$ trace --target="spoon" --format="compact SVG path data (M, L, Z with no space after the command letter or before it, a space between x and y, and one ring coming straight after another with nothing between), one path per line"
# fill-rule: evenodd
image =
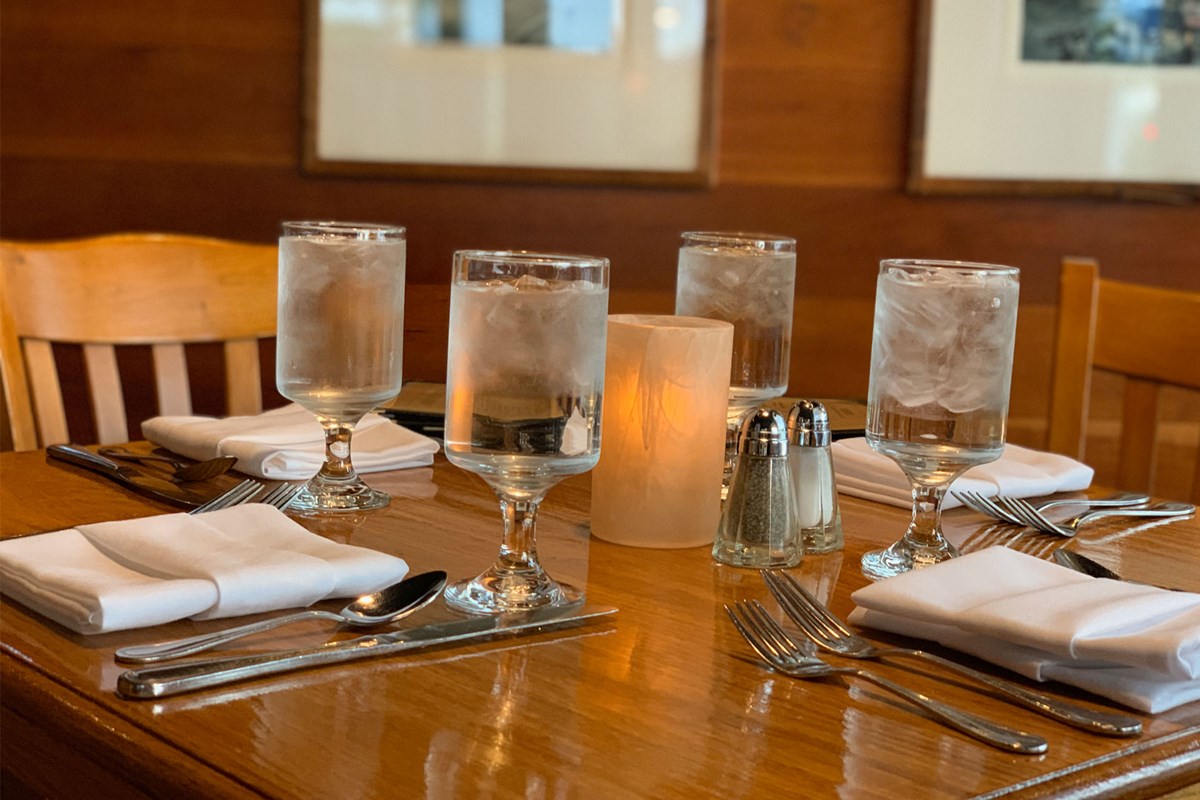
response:
M101 447L98 452L105 456L139 463L148 462L164 462L172 466L175 478L182 481L204 481L229 471L237 462L237 458L232 456L222 456L191 464L187 464L165 456L135 453L120 447Z
M439 595L447 579L445 571L431 571L405 579L374 593L362 596L337 613L316 609L312 609L203 635L146 645L124 647L116 650L115 659L120 662L133 663L152 663L191 655L251 634L269 630L294 622L315 618L328 619L353 626L374 626L393 622L427 605Z

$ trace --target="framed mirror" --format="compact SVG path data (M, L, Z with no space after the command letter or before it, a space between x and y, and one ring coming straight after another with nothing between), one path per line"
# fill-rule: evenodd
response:
M715 0L306 0L304 62L304 167L312 173L537 182L703 186L713 182L713 152Z

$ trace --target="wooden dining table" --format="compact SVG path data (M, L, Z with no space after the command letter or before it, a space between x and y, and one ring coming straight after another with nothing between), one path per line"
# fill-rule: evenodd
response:
M706 548L658 549L619 546L589 534L589 477L583 474L552 489L542 507L538 538L541 559L552 575L585 589L589 602L620 609L600 622L557 631L360 660L153 700L130 700L117 694L116 648L217 630L231 620L190 621L95 635L78 635L5 598L0 609L1 765L8 791L20 786L36 796L130 798L779 798L1146 797L1183 792L1200 781L1200 701L1148 716L1138 739L1109 738L1080 731L1014 706L937 667L899 658L864 666L943 701L1046 738L1050 749L1043 755L1019 755L994 749L941 725L873 685L852 677L802 682L773 672L756 659L727 618L722 604L755 597L779 615L757 571L717 565ZM481 572L497 555L501 528L496 499L481 481L438 456L432 467L367 475L368 482L394 496L379 512L300 519L303 526L327 538L402 556L414 572L443 568L453 579ZM5 538L100 521L170 513L175 510L33 451L0 454L0 527ZM1097 523L1061 545L1082 551L1133 579L1200 591L1200 522L1193 517L1159 524ZM850 593L867 583L858 566L863 551L898 539L907 521L907 510L842 495L845 550L806 558L791 573L844 617L854 608ZM318 621L279 629L225 648L225 654L310 646L362 634ZM1019 542L1016 528L1001 528L960 507L943 516L947 537L968 549ZM1068 686L1035 682L932 644L929 650L1098 710L1114 704ZM452 614L439 602L402 623L417 624ZM864 630L873 641L917 642Z

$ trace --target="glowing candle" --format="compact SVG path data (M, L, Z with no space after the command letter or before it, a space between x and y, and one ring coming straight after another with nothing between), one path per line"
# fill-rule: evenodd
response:
M729 322L680 316L611 315L609 321L599 463L592 473L592 534L610 542L645 547L676 548L712 545L719 522L733 328Z

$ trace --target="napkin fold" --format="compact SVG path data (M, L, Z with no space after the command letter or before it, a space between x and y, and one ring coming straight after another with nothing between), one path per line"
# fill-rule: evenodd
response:
M1090 485L1094 472L1092 468L1066 456L1033 450L1008 443L998 460L972 468L951 483L943 502L944 510L962 505L950 492L957 491L972 491L988 496L1000 494L1021 498L1048 495L1058 492L1081 491ZM911 489L908 479L892 459L871 449L864 437L836 441L831 446L837 487L840 492L904 508L911 507Z
M850 614L851 623L935 641L1040 681L1059 680L1146 712L1157 713L1200 698L1200 595L1086 576L1047 561L1006 548L993 547L866 586L851 595L858 607Z
M324 438L322 429L315 416L295 403L257 415L220 418L193 416L159 416L142 422L142 434L150 441L170 451L198 460L230 455L238 458L237 470L266 479L281 480L307 479L316 473L324 461ZM352 441L352 461L357 472L366 473L430 465L439 446L434 440L406 429L377 414L368 414L356 425Z
M404 559L367 549L333 542L308 531L270 504L246 504L201 515L174 514L94 524L0 542L0 592L74 631L89 634L155 625L188 617L199 619L219 618L308 605L331 597L354 597L377 590L403 578L409 569Z

